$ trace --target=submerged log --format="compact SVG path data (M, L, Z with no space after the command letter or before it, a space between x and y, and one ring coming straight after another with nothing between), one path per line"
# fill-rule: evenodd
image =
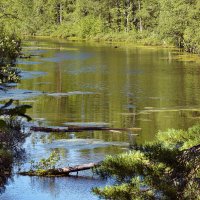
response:
M21 54L19 57L19 58L24 59L30 59L32 57L40 57L42 55L36 55L32 54L28 55Z
M68 127L61 127L63 128L59 127L60 128L54 127L31 127L30 129L31 131L40 132L74 132L91 131L140 131L143 129L139 128L117 128L101 127L84 127L74 126L70 126Z
M97 163L93 163L78 165L70 167L58 168L58 169L38 170L35 171L31 170L27 172L21 172L17 173L20 175L27 176L69 176L69 174L73 172L77 172L77 175L79 171L83 171L87 170L92 169L101 165L101 162Z

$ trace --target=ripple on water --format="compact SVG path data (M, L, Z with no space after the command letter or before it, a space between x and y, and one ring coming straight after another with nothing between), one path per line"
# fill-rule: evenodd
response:
M101 180L92 178L84 178L68 177L52 178L36 177L32 177L14 176L14 183L7 186L8 193L3 194L0 198L2 200L43 200L41 199L50 200L78 200L76 199L85 200L97 200L98 198L91 193L91 187L101 187L106 185L106 181Z

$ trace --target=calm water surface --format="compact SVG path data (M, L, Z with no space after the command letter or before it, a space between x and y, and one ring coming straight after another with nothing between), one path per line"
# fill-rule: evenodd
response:
M6 98L14 97L22 100L19 102L32 104L33 108L27 113L41 125L59 126L76 125L104 125L121 128L134 127L141 127L142 131L136 139L131 133L121 132L90 132L58 134L33 133L27 140L24 146L29 158L22 168L28 168L30 160L37 161L48 156L54 150L58 151L62 157L59 166L63 166L100 161L107 155L114 155L127 150L129 145L135 142L142 143L153 139L156 132L170 128L181 128L185 129L200 121L200 67L194 62L182 62L171 59L175 54L180 54L175 50L167 49L134 47L130 48L115 48L111 45L77 43L54 40L32 40L24 43L24 49L27 53L37 55L29 59L19 61L19 65L22 70L23 79L19 85L17 92L10 92ZM0 198L4 200L31 200L35 199L62 200L79 200L98 199L90 193L92 187L105 186L107 182L94 177L91 172L80 173L80 178L71 177L67 178L43 178L15 176L8 186L6 191Z

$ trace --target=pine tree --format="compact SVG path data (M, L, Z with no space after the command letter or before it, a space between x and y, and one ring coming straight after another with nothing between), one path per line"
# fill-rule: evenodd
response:
M171 129L166 132L162 132L158 133L156 142L148 143L141 146L135 146L133 150L128 153L115 156L117 157L108 156L99 169L98 172L102 177L113 177L116 181L115 185L104 188L105 189L94 188L93 192L103 198L117 200L152 199L169 199L178 200L199 199L200 197L199 185L200 161L200 125L198 125L188 129L188 131L178 130Z

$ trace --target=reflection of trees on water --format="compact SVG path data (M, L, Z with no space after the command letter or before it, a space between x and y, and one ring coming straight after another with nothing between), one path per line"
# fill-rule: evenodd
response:
M13 99L3 105L0 105L0 194L5 190L5 186L11 177L14 163L18 163L25 159L25 151L22 147L22 145L25 141L26 137L30 134L24 132L22 129L22 124L18 117L19 116L23 116L30 119L29 116L25 116L26 109L30 106L13 106ZM16 60L20 54L21 49L20 44L20 40L14 35L5 35L1 29L0 38L1 43L0 52L0 90L5 92L9 89L7 83L17 83L20 79L20 71L15 67Z
M10 178L12 177L12 175L14 164L19 165L26 159L26 153L24 148L22 148L22 144L24 143L26 138L28 134L20 130L19 128L18 131L16 126L15 129L8 127L7 127L0 130L0 193L1 193L5 190L5 186Z
M84 175L85 176L78 176L78 178L75 174L74 176L66 177L53 177L49 178L45 177L30 177L30 181L31 188L37 188L39 194L37 195L41 195L41 198L45 193L45 197L51 199L60 199L60 197L67 199L76 199L77 195L77 190L80 195L80 199L90 199L90 195L92 196L91 192L91 188L96 186L102 186L106 184L106 180L102 180L98 178Z

